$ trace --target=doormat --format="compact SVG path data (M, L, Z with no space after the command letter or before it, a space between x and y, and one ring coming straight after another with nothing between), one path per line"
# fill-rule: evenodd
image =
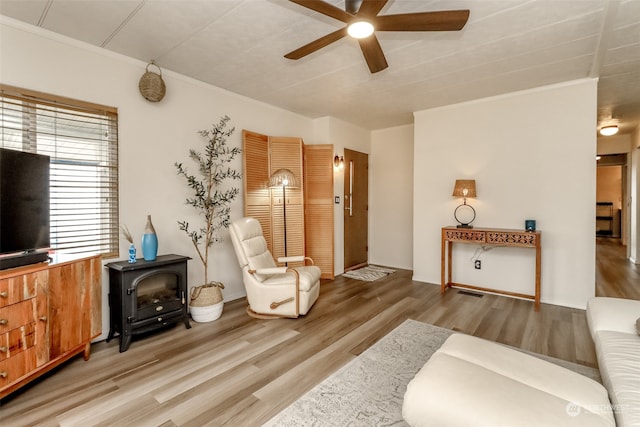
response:
M341 275L344 277L351 278L364 281L374 281L386 276L390 274L395 272L395 270L374 265L368 265L368 266L358 269L346 272Z

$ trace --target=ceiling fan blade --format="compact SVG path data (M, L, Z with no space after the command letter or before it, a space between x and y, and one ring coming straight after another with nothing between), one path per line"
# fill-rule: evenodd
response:
M359 44L371 73L376 73L385 69L388 67L387 61L377 38L374 33L370 36L363 39L358 39Z
M338 40L339 40L347 35L347 28L345 27L313 41L285 55L285 58L295 60L299 59L316 51Z
M389 15L382 15L375 18L374 25L376 31L454 31L461 30L467 22L469 15L469 10L451 10L447 11L426 12L405 14Z
M354 17L354 16L339 8L323 1L317 0L289 0L292 2L322 14L328 16L346 23L350 22Z
M363 17L368 17L373 18L379 13L389 0L363 0L358 11L357 15L360 17L365 16Z

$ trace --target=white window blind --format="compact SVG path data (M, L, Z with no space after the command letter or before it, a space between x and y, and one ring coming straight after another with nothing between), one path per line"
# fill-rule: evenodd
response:
M0 125L1 147L31 152L50 156L50 236L52 248L61 253L99 253L106 257L118 255L118 172L117 109L22 89L0 84Z

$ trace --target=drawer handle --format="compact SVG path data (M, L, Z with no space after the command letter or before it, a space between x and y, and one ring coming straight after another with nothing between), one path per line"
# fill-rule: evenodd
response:
M158 322L162 322L163 320L163 318L162 317L158 317L157 320Z
M0 346L0 353L7 353L8 349L8 347L6 346Z
M8 298L8 293L7 291L3 291L1 292L0 293L0 297L4 298Z
M6 325L8 324L8 320L6 319L0 319L0 325Z
M8 374L6 371L2 371L1 373L0 371L0 377L3 378L7 378Z
M154 309L158 312L159 312L163 310L163 306L158 306Z
M47 316L43 316L39 317L39 320L46 322L48 320Z

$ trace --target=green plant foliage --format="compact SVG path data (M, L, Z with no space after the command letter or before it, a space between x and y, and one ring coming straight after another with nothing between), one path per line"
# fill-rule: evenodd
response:
M239 195L239 188L233 187L226 189L220 188L228 180L241 180L241 173L233 169L229 165L237 155L241 154L241 149L236 147L231 148L227 146L227 139L235 132L235 127L227 128L230 118L225 115L220 120L218 124L212 125L211 129L197 132L207 141L203 153L191 149L189 156L196 164L198 168L198 175L191 174L181 163L175 163L178 175L184 177L188 185L193 191L193 197L186 198L186 203L194 207L202 217L203 221L202 225L193 227L186 221L178 221L179 228L189 236L199 256L204 268L205 284L209 284L208 277L208 269L209 249L216 243L223 241L218 232L222 229L228 228L230 223L230 204Z

